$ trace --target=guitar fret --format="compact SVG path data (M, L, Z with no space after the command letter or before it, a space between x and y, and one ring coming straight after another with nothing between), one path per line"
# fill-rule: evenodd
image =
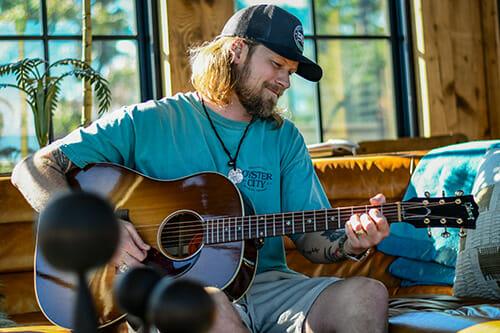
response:
M255 236L258 237L259 233L259 224L258 217L256 217L256 231Z
M217 232L216 240L217 238L217 243L219 243L219 219L217 219L216 234Z
M251 216L249 216L248 219L248 239L251 239Z
M241 240L244 240L244 217L242 217L241 220Z
M222 241L225 242L225 237L224 222L224 217L222 220Z
M341 226L339 225L341 225L340 221L341 223L340 212L340 208L337 208L337 216L338 214L337 221L338 227L340 230Z
M273 236L276 236L276 229L275 218L275 214L273 214Z
M303 233L305 233L305 214L303 210L302 213L302 224L303 228L301 229L303 229Z
M327 215L328 210L329 209L325 208L325 230L328 230L328 213Z
M207 226L208 221L205 221L204 226L206 234L205 237L205 243L208 243L209 241L208 224Z
M262 218L264 221L264 237L267 237L267 216Z
M212 219L211 224L211 243L214 243L214 239L213 228L213 222L214 222Z
M285 235L285 222L284 213L282 213L282 234Z
M294 212L292 212L292 234L295 234L295 223Z
M316 211L313 211L314 228L315 233L317 231L316 218Z

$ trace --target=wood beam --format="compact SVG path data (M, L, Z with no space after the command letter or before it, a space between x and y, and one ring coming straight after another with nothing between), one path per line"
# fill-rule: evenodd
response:
M162 71L164 76L164 96L170 96L178 92L192 91L193 87L190 83L190 69L188 57L188 49L193 46L198 45L205 41L209 41L219 34L226 21L234 12L234 8L233 1L225 0L160 0L161 52Z

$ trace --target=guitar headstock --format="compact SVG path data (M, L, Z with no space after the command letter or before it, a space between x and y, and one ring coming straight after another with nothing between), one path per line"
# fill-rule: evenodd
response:
M473 229L477 226L475 223L479 213L477 205L472 195L456 195L458 196L436 198L426 197L416 197L402 203L402 220L413 225L415 228L439 227Z

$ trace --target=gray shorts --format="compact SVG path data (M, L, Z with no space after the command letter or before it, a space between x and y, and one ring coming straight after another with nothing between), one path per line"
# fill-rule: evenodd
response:
M242 299L235 303L235 307L241 317L243 322L253 333L279 333L283 332L292 333L301 333L305 318L314 302L322 291L333 283L342 279L331 277L310 278L295 272L269 271L257 275L250 289Z

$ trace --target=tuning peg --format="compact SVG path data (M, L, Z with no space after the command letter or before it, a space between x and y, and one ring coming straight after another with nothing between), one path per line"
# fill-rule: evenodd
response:
M447 238L450 237L451 234L447 231L447 227L444 227L444 230L441 235L443 238Z
M430 224L427 228L427 234L429 238L432 238L432 230Z
M424 195L426 198L430 198L431 196L430 192L429 191L425 191L424 194Z
M455 196L457 196L458 197L463 195L464 193L464 191L462 190L458 190L456 191L455 192Z
M464 238L468 235L467 234L464 228L462 226L459 231L459 236L460 238Z
M442 197L445 197L446 195L444 190L442 190Z

